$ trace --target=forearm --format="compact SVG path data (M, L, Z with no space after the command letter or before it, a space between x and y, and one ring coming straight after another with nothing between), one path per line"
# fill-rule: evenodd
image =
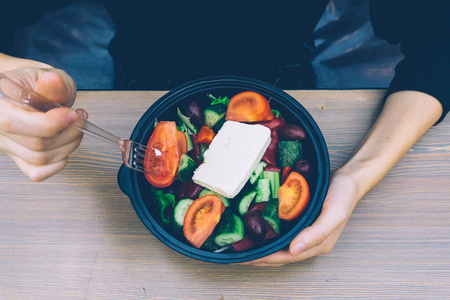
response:
M36 61L32 60L19 58L10 56L2 53L0 53L0 73L4 72L28 67L47 68L52 68L50 65Z
M389 171L427 130L438 120L442 113L442 105L433 97L420 92L410 91L402 91L390 95L387 100L379 117L351 158L338 172L349 175L353 178L357 188L356 195L353 206L369 191L382 180L382 179Z

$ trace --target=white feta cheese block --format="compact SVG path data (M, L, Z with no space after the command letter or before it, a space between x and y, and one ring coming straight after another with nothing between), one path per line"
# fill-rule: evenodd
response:
M228 198L234 198L241 190L248 180L253 171L265 152L269 145L271 140L271 134L270 129L262 125L241 123L233 121L226 121L213 140L209 147L204 154L204 162L195 171L192 179L196 183L220 194Z

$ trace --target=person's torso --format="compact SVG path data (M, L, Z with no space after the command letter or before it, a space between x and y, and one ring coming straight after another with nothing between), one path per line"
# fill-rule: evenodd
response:
M269 82L275 80L281 66L300 64L310 59L313 38L312 33L329 0L305 0L270 2L249 1L205 2L159 1L154 3L138 0L117 2L103 1L116 24L118 33L112 51L113 57L120 47L120 57L125 73L129 73L152 76L169 77L176 84L195 78L210 75L226 75L231 74L255 77Z

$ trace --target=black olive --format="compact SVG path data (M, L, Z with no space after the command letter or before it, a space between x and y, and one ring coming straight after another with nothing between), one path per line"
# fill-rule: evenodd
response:
M203 110L197 102L193 101L192 101L187 108L185 115L190 118L190 120L193 124L194 125L199 127L203 125L204 118L204 114Z
M265 222L261 215L258 212L254 211L250 211L246 212L243 219L244 223L246 229L248 234L256 241L263 241L266 235L266 227Z
M279 134L280 139L285 140L289 140L291 141L296 140L301 141L305 139L306 138L306 134L304 130L304 129L297 125L293 124L289 124L284 126L280 129Z
M303 159L298 161L294 164L293 171L297 172L303 176L307 179L310 177L312 171L311 169L311 165L308 160Z

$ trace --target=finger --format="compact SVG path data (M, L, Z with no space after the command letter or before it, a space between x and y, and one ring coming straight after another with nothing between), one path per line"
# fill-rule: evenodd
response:
M32 165L40 166L54 163L67 158L69 154L73 152L77 148L81 142L81 136L59 147L50 150L38 151L33 150L23 146L13 140L9 139L4 136L0 135L0 141L2 145L1 147L4 152L11 156L13 155Z
M49 151L61 147L70 143L76 140L81 140L83 135L81 131L73 127L69 127L54 137L48 138L10 134L0 132L0 135L4 136L7 139L11 140L24 147L30 150L35 151ZM5 142L2 148L6 148L7 144Z
M294 256L290 251L286 250L282 250L261 258L244 264L248 264L258 266L274 266L274 267L301 261L305 260L318 255L324 254L323 248L319 247L313 247L302 252Z
M77 110L76 108L77 115L82 118L87 119L88 119L89 115L88 115L87 111L83 110L85 109L78 108Z
M79 129L72 126L70 126L55 136L50 138L45 138L32 136L28 136L12 134L5 133L0 131L0 134L7 138L12 140L26 148L36 151L48 151L63 146L72 142L76 140L81 140L83 134ZM78 115L83 115L83 117L87 117L87 114L83 113L85 110L77 110Z
M76 89L75 84L71 78L62 70L50 69L45 72L41 72L36 82L33 90L50 100L70 107L75 99Z
M282 250L262 258L247 262L241 263L238 264L241 265L246 265L263 266L261 267L268 266L275 267L282 266L286 264L291 263L294 261L294 257L286 250Z
M301 261L320 255L324 254L329 253L337 241L347 222L341 225L332 233L321 243L311 248L305 250L295 255L287 250L282 250L262 258L252 261L244 263L242 264L246 264L258 266L274 266L272 267L281 266L287 264Z
M67 158L56 162L49 165L45 165L37 166L29 163L18 157L14 155L10 155L14 162L17 164L24 174L28 176L32 180L36 182L44 181L46 179L56 174L62 170L66 166L67 162Z
M53 137L66 128L78 117L77 112L68 108L55 108L45 113L30 111L12 104L4 101L0 101L0 131L11 134L31 136L42 137Z
M345 226L347 219L342 215L346 213L339 213L338 208L340 206L333 206L332 210L324 206L322 212L318 218L313 224L302 231L290 244L289 251L293 256L297 256L317 246L322 245L323 251L325 253L331 251L332 245L326 242L330 236L334 237L333 233L338 232L338 237Z
M77 87L74 81L64 70L49 68L22 68L6 72L5 75L16 80L17 81L22 83L23 85L32 89L43 96L64 106L69 107L72 105L75 99Z
M323 254L315 247L299 254L295 256L291 254L288 250L282 250L262 258L248 262L242 263L243 265L266 266L270 266L274 267L281 266L288 264L305 260L318 255Z

